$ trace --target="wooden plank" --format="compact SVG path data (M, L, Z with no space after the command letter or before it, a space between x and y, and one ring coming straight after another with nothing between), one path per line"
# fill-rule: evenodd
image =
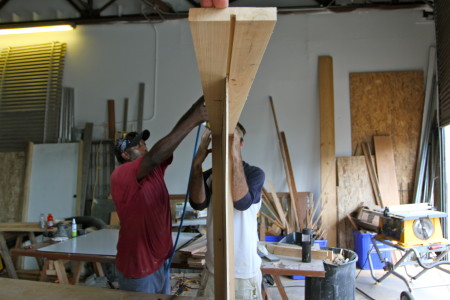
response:
M223 9L190 8L189 13L189 21L195 49L199 71L206 103L222 100L220 91L224 89L224 78L229 77L230 83L230 115L229 132L233 131L236 125L263 55L276 22L276 8L254 8L232 7ZM215 125L216 120L223 117L216 110L210 111L208 106L208 112L213 133L220 133L220 126Z
M30 189L32 173L32 166L34 147L34 143L32 142L28 142L27 150L26 154L26 158L25 175L23 189L24 190L23 195L22 209L20 221L26 221L28 218L28 213L30 194Z
M294 223L294 227L296 231L300 231L305 225L300 223L299 218L302 214L302 207L297 207L296 203L297 201L298 194L296 186L295 179L293 171L289 152L285 135L284 131L280 132L281 140L283 146L283 150L285 153L286 165L287 169L288 185L290 193L290 212L289 212L295 221Z
M229 54L229 43L231 36L230 15L225 13L217 14L223 10L215 10L209 13L203 9L189 9L189 20L202 86L212 132L213 136L222 134L222 130L223 114L222 110L225 99L226 78L228 71L228 62L227 58Z
M143 128L143 119L144 109L144 105L145 97L144 99L145 93L145 83L140 83L139 86L138 103L138 107L137 116L138 114L137 123L137 132L142 132Z
M81 189L80 197L78 202L77 211L78 215L85 215L85 205L87 192L88 178L88 174L90 165L91 151L92 140L93 128L93 123L86 123L84 131L83 140L82 158Z
M127 98L124 99L124 103L123 120L123 125L122 129L125 133L127 131L128 115L128 103L129 99Z
M234 299L234 233L233 210L233 202L231 196L230 183L231 181L229 169L230 168L229 159L230 132L228 130L228 102L226 98L222 103L224 107L221 114L223 116L222 131L219 135L212 134L212 175L214 179L212 182L212 190L215 190L212 194L212 199L214 206L212 211L214 220L213 230L214 238L214 293L216 299Z
M287 220L283 209L276 193L274 189L273 185L271 181L269 181L267 182L270 188L272 196L277 212L282 224L286 229L287 233L290 233L291 231L290 225L289 224Z
M323 214L322 221L322 228L327 231L327 236L328 244L331 248L337 246L337 206L336 185L335 140L334 109L334 95L333 72L333 64L332 57L328 56L319 56L318 69L319 67L319 87L320 109L320 177L322 186L321 193L322 203L327 202L326 206L322 205Z
M9 251L7 245L3 232L0 231L0 254L4 262L7 271L10 278L17 279L18 279L18 277Z
M421 122L423 116L424 92L424 80L422 71L409 71L405 72L350 73L350 98L352 130L352 149L362 142L368 142L373 154L372 136L377 135L390 135L392 139L396 166L397 183L404 188L401 194L402 204L411 203L412 190L420 140Z
M115 109L114 100L109 100L107 101L108 107L108 133L109 139L114 140L115 138L115 134L116 130L115 125Z
M232 132L237 124L260 64L274 28L277 18L276 8L233 8L231 13L232 19L234 15L235 23L233 35L230 66L229 73L229 96L230 102L229 104L230 110L229 131Z
M79 153L78 157L77 176L77 184L76 188L77 192L76 199L76 215L80 215L78 216L84 215L84 211L82 212L81 210L84 205L84 201L82 201L83 194L82 191L84 182L83 177L83 162L84 148L84 144L83 140L79 140Z
M104 288L94 288L85 286L65 285L57 284L46 282L39 282L27 280L16 280L5 278L0 278L0 299L32 299L36 300L55 299L86 300L86 299L111 300L121 300L125 299L130 300L170 300L176 298L177 300L202 299L211 299L206 297L191 297L144 293Z
M381 194L379 186L378 177L376 173L375 167L373 162L373 158L370 152L370 150L368 144L364 142L363 144L362 142L362 147L370 180L376 204L378 205L382 208L384 208L383 200Z
M393 149L392 141L390 136L373 136L374 141L376 164L380 190L383 201L384 206L393 205L401 205L399 196L398 187Z
M275 244L266 244L265 246L270 253L277 255L284 256L297 257L301 258L302 256L302 247L297 245L283 244L285 245ZM328 250L311 250L311 258L314 259L320 259L322 260L327 259L331 259L332 255L332 251Z
M296 192L297 192L294 177L292 172L292 168L290 164L290 160L289 153L287 149L287 144L284 137L283 141L284 132L280 132L279 129L277 118L273 101L273 97L269 96L269 102L270 102L276 130L278 138L278 142L280 147L280 150L286 175L286 180L289 188L290 198L295 200L290 202L295 206ZM292 218L288 218L289 229L290 228L296 231L299 231L298 225L299 223L295 213L294 213L297 209L291 208L289 212L291 217Z

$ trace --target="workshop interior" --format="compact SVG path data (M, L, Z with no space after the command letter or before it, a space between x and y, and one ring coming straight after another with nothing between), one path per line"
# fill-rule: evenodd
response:
M310 300L385 299L449 299L450 291L449 189L450 163L450 9L449 0L229 0L226 8L205 8L212 0L0 0L0 237L0 299L42 299L98 297L102 299L306 299ZM142 156L149 157L188 116L201 96L209 119L198 122L173 146L162 171L164 211L156 204L147 212L123 213L112 184L114 172L131 162L129 148L147 146ZM138 214L154 218L165 213L172 245L164 258L171 291L145 294L120 288L123 272L116 264L124 235L139 240ZM236 296L243 279L234 273L250 240L233 239L252 227L260 278L255 287ZM205 132L212 136L202 167L202 177L211 168L214 180L205 178L203 185L213 206L197 208L190 187L198 152L204 151ZM247 173L239 182L234 160L236 132L240 133L240 160L263 171L264 183L254 191ZM250 218L235 204L236 187L244 182L257 210L252 218L256 228L237 218ZM125 191L134 193L153 179L138 177ZM205 274L214 274L213 296L205 294ZM164 235L165 229L152 229L154 236ZM117 156L126 158L125 164Z

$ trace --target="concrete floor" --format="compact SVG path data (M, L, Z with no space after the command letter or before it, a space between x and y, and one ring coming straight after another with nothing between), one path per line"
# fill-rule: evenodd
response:
M406 285L402 280L391 274L380 283L375 283L375 280L371 277L370 270L363 270L357 269L355 300L369 299L386 300L398 300L402 291L409 291ZM424 299L429 300L446 300L450 299L450 275L435 268L428 271L412 283L413 289L412 294L415 300L420 300ZM294 280L283 276L282 281L289 299L294 300L300 300L304 299L304 290L305 280ZM269 287L269 293L272 300L277 300L281 299L277 287ZM416 275L422 268L414 266L408 266L408 273ZM375 270L375 276L379 278L384 274L384 270ZM400 268L396 270L405 276L404 268ZM450 270L448 266L445 269ZM438 287L435 285L444 285ZM362 293L357 290L360 289Z

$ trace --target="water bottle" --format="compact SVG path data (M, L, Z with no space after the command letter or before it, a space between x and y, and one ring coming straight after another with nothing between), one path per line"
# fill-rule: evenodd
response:
M45 215L42 213L41 212L39 219L39 226L41 229L45 229L46 225L45 219Z
M75 220L73 217L72 224L71 235L72 237L76 237L77 235L77 225Z

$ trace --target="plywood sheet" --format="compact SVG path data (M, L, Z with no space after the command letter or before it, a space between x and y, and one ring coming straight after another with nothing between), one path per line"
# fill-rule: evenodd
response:
M371 148L371 152L374 153L372 137L376 135L390 135L392 139L398 186L401 203L409 203L411 199L417 155L418 151L423 111L424 80L422 71L410 71L406 72L350 73L350 91L352 135L352 149L355 150L357 145L363 142L368 142Z
M337 157L337 167L338 185L337 189L338 213L338 220L339 224L338 231L338 247L348 249L353 249L353 237L352 228L347 219L347 215L355 211L360 206L375 207L375 201L364 156L352 156L350 157Z
M23 199L23 192L25 172L26 157L24 152L2 152L0 155L0 207L3 207L0 211L0 222L19 222L21 217L21 211Z

